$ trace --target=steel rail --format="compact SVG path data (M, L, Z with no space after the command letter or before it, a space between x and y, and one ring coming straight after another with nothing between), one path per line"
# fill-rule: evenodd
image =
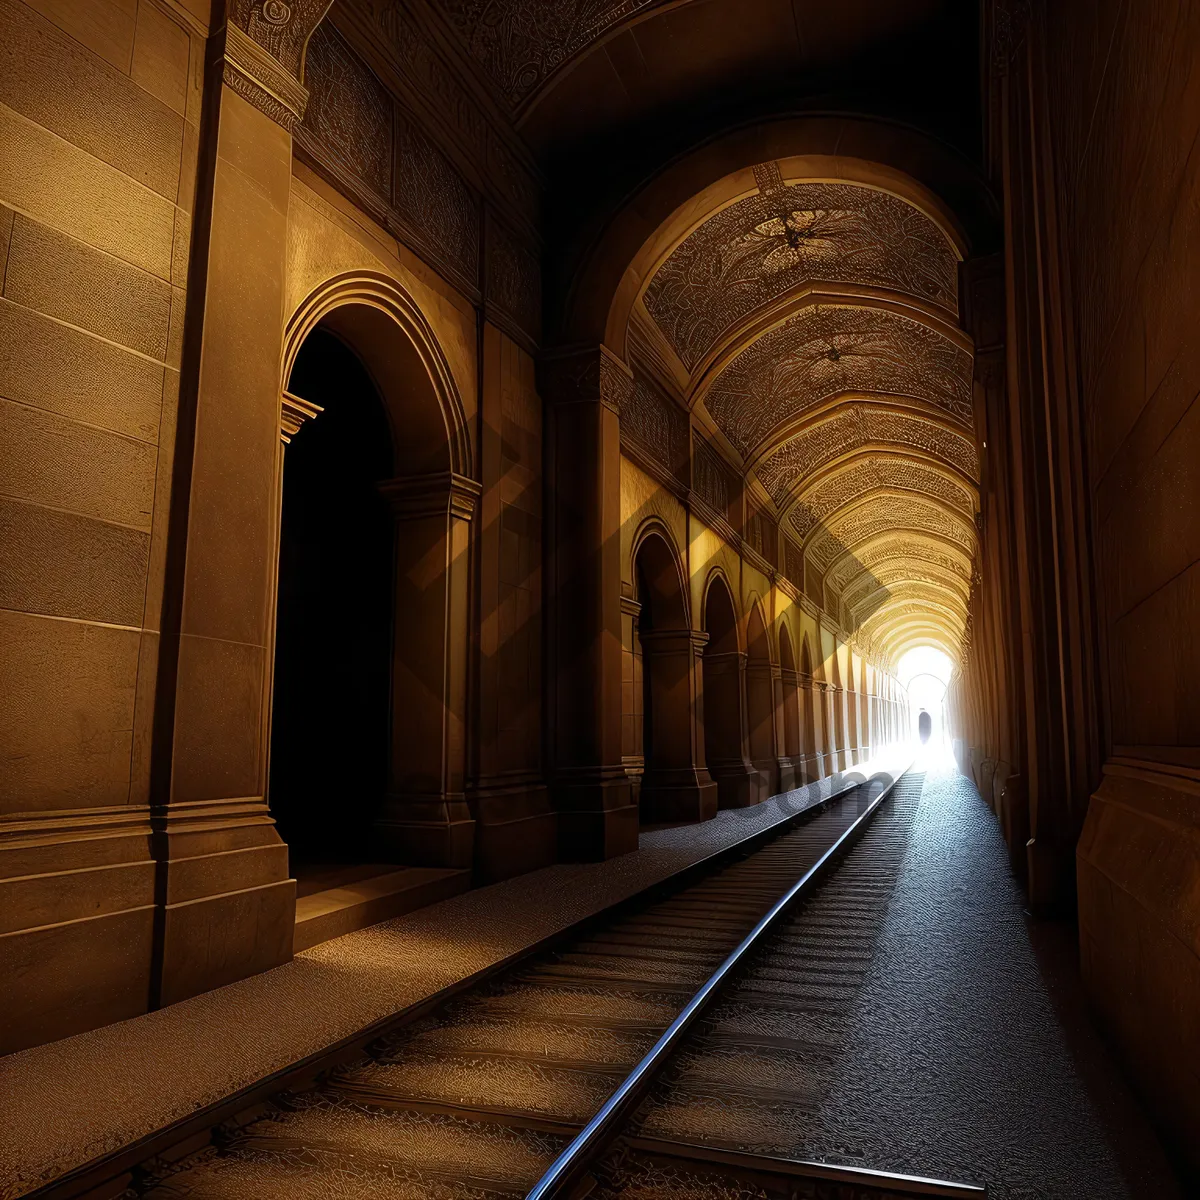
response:
M566 1189L574 1184L586 1166L615 1134L618 1124L641 1098L656 1072L663 1066L683 1036L750 953L763 939L780 916L813 885L827 866L859 833L907 772L906 768L894 778L808 870L770 909L700 988L654 1045L626 1077L588 1124L563 1151L536 1185L528 1192L526 1200L554 1200L565 1195ZM868 780L854 787L869 787L874 780Z

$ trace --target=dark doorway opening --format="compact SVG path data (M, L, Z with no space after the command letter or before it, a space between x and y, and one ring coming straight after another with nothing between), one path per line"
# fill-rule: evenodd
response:
M293 875L306 864L360 863L369 858L369 830L388 783L393 606L394 523L376 484L394 475L391 433L380 396L360 359L334 335L318 327L300 347L287 390L325 410L293 437L284 454L270 772L270 807L290 851Z

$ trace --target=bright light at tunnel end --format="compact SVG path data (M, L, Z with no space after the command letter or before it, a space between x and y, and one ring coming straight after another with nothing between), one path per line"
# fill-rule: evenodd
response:
M952 766L953 760L947 738L945 703L948 687L954 671L954 664L945 652L931 645L916 646L903 654L897 662L896 673L898 679L908 692L912 724L911 739L923 769ZM930 715L930 735L926 744L920 741L918 724L922 710Z

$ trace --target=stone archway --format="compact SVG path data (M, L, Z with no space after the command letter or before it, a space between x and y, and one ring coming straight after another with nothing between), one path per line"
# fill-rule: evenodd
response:
M781 791L801 785L804 777L801 724L800 684L790 635L786 624L779 625L780 709L782 737L779 762Z
M841 679L841 673L836 645L832 657L832 678L828 694L831 698L832 718L830 724L828 749L831 763L834 769L845 769L851 764L846 725L846 698Z
M814 696L817 686L813 676L813 660L808 638L803 637L801 647L799 678L800 687L802 742L804 758L804 782L810 782L823 776L822 753L817 732L817 720L814 701Z
M749 752L752 765L761 776L768 796L778 792L780 776L776 739L773 667L769 637L760 604L756 602L751 605L747 626L746 701Z
M284 441L322 437L322 413L341 402L336 386L323 396L298 394L290 388L309 338L330 339L354 356L373 385L383 412L382 436L388 436L392 474L376 486L390 521L393 574L391 597L390 696L384 793L371 820L371 852L377 861L464 868L472 863L474 823L464 797L464 744L471 520L480 488L472 477L472 455L461 402L444 356L423 316L407 294L389 278L370 274L336 277L320 287L298 308L285 329L281 435ZM281 489L286 479L286 452L278 469Z
M641 823L708 819L717 812L717 789L703 764L703 748L698 743L695 714L699 697L697 651L703 644L690 627L679 556L662 530L652 529L643 534L633 555L633 574L638 611L635 636L640 649L641 679L641 747L644 766L639 799Z
M703 627L709 639L703 653L704 723L705 760L710 774L717 782L719 806L723 808L740 807L755 803L764 798L762 777L752 767L746 756L745 687L745 655L739 646L736 614L730 589L721 574L713 573L705 593Z

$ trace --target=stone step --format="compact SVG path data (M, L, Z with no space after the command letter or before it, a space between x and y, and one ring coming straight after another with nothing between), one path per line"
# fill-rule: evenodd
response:
M457 895L470 888L470 870L394 866L385 864L377 867L374 874L366 874L363 868L346 869L348 878L338 879L336 872L323 873L322 882L332 885L305 894L298 888L294 951L299 952L325 941Z

